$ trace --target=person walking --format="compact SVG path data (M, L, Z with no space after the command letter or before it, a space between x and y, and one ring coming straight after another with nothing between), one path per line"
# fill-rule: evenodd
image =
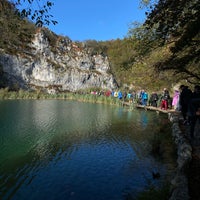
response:
M167 110L168 108L168 101L170 98L169 91L165 88L164 88L161 98L161 109Z
M149 102L150 102L150 106L157 107L157 102L159 98L156 92L153 92L151 95Z
M177 90L175 90L172 101L172 105L174 109L175 110L179 111L180 107L179 109L180 106L179 105L179 100L180 92Z
M143 106L147 106L148 97L148 93L144 90L143 89L140 95L141 101Z
M200 112L199 114L200 108L200 85L195 85L194 90L191 97L189 104L188 110L188 114L190 122L190 138L193 139L194 137L194 132L195 126L197 122L197 120L200 120L200 114L199 116Z
M192 95L192 91L187 87L189 86L181 85L180 88L180 92L181 90L180 94L179 101L181 109L181 111L183 118L184 122L183 120L183 124L188 124L189 122L187 114L190 100L191 100Z

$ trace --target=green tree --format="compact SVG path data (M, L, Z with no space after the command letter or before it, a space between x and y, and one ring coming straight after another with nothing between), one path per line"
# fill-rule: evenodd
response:
M7 52L14 54L17 52L23 51L31 48L29 44L35 33L35 26L31 23L26 20L22 20L18 14L16 12L15 6L6 0L1 0L0 3L0 34L1 32L0 48L4 49Z
M52 1L44 0L9 0L17 9L17 11L22 19L27 18L29 19L37 25L35 26L41 27L45 25L54 24L54 25L57 24L57 21L53 20L53 16L49 13L49 11L54 4Z
M178 0L174 1L170 0L160 0L147 14L147 19L144 24L147 29L155 33L155 39L159 39L163 45L173 43L170 48L172 53L170 57L164 61L156 63L156 67L160 70L173 70L177 73L181 73L183 78L192 83L196 83L200 81L200 71L199 67L200 63L200 49L199 45L200 31L200 0Z

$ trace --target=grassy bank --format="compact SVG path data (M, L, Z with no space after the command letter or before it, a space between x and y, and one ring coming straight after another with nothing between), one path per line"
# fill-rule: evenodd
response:
M78 93L67 92L52 94L45 93L41 91L26 91L21 89L18 91L9 91L8 88L4 88L6 89L0 89L0 98L1 100L6 99L57 99L70 100L74 100L84 102L97 103L101 103L105 104L121 106L122 105L122 101L117 98L111 96L97 95L85 93L80 94Z

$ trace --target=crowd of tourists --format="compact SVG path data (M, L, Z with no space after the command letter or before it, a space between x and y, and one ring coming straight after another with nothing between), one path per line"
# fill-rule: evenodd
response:
M183 124L185 125L189 125L190 127L190 139L193 139L194 137L194 131L195 125L200 124L200 85L195 85L192 91L188 86L184 85L179 86L179 90L175 90L172 99L172 108L174 108L176 110L181 112L183 119ZM168 108L168 104L167 100L165 103L165 99L169 99L170 98L169 95L168 91L165 89L164 89L162 102L161 103L161 110L162 108L166 109ZM200 126L199 129L200 131Z
M124 102L135 103L144 106L150 106L157 107L164 110L173 109L182 113L183 119L183 124L186 125L190 125L191 138L195 137L194 136L194 128L197 121L198 120L200 120L200 85L195 85L192 91L188 86L182 85L178 89L174 90L174 93L171 97L169 91L165 87L162 93L153 92L150 94L146 92L148 91L142 90L141 90L137 92L133 91L133 92L112 91L100 92L99 95L112 96L121 100L126 101ZM98 93L92 92L90 93L94 94Z
M123 91L125 92L119 91L112 91L100 92L92 91L91 94L102 95L115 97L113 98L119 98L117 99L122 100L125 102L134 103L145 106L152 106L157 107L161 106L161 109L168 110L166 109L172 108L172 99L169 94L168 90L165 87L164 90L162 94L156 93L158 92L153 92L150 94L145 90L141 90L137 92L133 91L134 92L128 91L130 92Z
M185 104L188 104L189 101L192 96L198 96L197 94L200 87L200 85L195 85L193 93L188 87L188 86L181 85L179 89L175 90L174 89L174 93L171 97L167 88L164 88L162 93L155 92L149 93L145 90L141 90L137 92L133 91L132 93L131 91L127 92L126 91L122 92L121 90L117 91L111 91L109 90L104 92L102 91L99 92L95 91L91 91L91 94L98 95L113 96L111 97L117 98L126 102L140 104L138 105L148 106L159 107L164 110L170 109L174 109L175 110L180 111L182 107L186 108ZM188 111L184 112L183 113L184 119L186 119L185 113Z

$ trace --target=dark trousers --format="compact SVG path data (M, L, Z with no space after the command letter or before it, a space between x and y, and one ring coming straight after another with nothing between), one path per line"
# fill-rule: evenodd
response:
M192 139L194 136L194 131L196 123L200 123L200 117L195 115L195 116L190 117L190 135Z
M184 120L188 119L187 118L188 106L189 105L181 105L181 112Z
M157 107L157 100L153 100L151 103L151 106L156 107Z

